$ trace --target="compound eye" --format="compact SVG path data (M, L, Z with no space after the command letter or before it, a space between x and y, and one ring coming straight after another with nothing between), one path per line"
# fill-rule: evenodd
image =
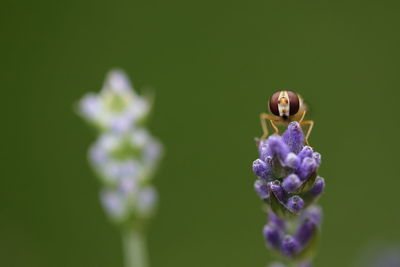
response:
M290 112L289 115L291 116L297 114L297 113L299 110L300 102L299 98L297 94L291 91L287 91L288 97L289 97L290 109L289 108Z
M280 96L280 91L274 93L271 97L269 101L269 108L271 113L277 116L279 116L278 102L279 94Z

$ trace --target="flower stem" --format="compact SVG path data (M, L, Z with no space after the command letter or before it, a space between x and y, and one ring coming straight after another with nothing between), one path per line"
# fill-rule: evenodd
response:
M146 243L145 237L142 231L133 228L128 230L123 233L123 242L125 261L125 267L148 267L148 263Z

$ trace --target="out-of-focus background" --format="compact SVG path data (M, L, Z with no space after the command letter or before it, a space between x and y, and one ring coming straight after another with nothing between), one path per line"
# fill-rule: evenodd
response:
M325 215L316 266L354 266L365 248L377 242L397 246L400 242L398 192L400 185L398 162L399 135L400 65L399 5L397 1L199 1L165 0L145 1L18 1L4 0L0 9L1 56L0 73L1 96L0 266L59 267L122 266L120 236L104 215L98 200L99 184L87 163L86 152L96 135L74 112L74 105L85 92L100 90L107 71L114 67L121 67L129 74L138 90L154 89L156 93L155 109L151 121L151 130L166 146L166 155L155 180L160 196L160 208L149 229L149 243L152 267L264 266L271 258L264 245L261 230L267 220L253 188L252 162L257 156L253 137L261 135L258 114L266 109L266 100L277 89L290 89L300 92L311 107L310 118L317 122L309 142L324 156L320 174L326 179L327 189L321 200Z

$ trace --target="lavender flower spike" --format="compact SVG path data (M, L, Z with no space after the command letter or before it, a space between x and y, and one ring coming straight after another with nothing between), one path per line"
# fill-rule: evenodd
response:
M161 143L150 134L145 127L144 121L150 110L150 101L135 92L127 76L121 70L113 70L108 74L103 87L99 93L89 93L81 99L79 105L79 114L99 131L97 140L91 147L88 154L89 162L97 175L102 185L100 196L101 203L108 217L123 232L123 239L126 252L126 267L146 267L147 263L143 237L143 230L146 222L154 213L157 202L157 192L151 184L152 178L162 153Z
M312 260L315 253L315 245L320 228L322 215L321 208L315 204L325 187L325 180L317 175L318 169L321 162L321 155L310 147L304 145L305 138L298 122L291 122L282 136L272 135L266 140L259 141L259 158L253 162L253 171L258 177L255 183L255 189L267 206L269 221L264 228L264 237L269 248L281 254L290 266L311 266Z

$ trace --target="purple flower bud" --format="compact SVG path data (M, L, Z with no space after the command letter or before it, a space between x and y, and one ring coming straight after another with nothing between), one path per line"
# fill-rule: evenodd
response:
M285 194L285 193L281 185L279 180L275 180L273 181L268 183L268 185L270 189L274 194L279 201L284 202Z
M313 155L313 149L309 146L304 146L303 148L298 155L298 156L301 162L304 158L308 157L312 157Z
M280 231L277 228L270 225L265 225L263 231L264 237L265 239L271 247L275 248L279 248L281 244L282 240L282 236Z
M303 147L304 143L304 137L303 132L298 122L295 121L290 123L287 129L282 136L283 137L283 141L289 146L290 151L294 152L296 154L300 152Z
M285 160L284 165L289 167L293 169L297 169L299 167L300 163L300 161L298 157L294 153L290 152L287 156Z
M268 165L263 161L259 159L258 159L253 162L253 171L257 177L264 179L268 179L269 178L271 174L271 170L269 165Z
M267 185L261 180L256 180L254 184L254 188L256 192L260 197L261 199L265 199L264 200L269 198L269 193Z
M314 152L312 156L315 160L318 166L320 165L321 161L321 154L317 152Z
M324 178L318 176L314 184L310 190L309 193L314 197L318 196L323 192L325 185L325 183Z
M285 224L284 220L283 220L277 216L276 215L273 211L270 210L268 213L269 224L270 224L278 228L278 229L283 230L285 229Z
M277 156L280 161L284 162L287 156L290 151L288 145L285 144L281 136L275 135L269 137L267 141L268 141L267 156Z
M298 241L293 237L289 235L286 235L282 242L282 251L285 255L289 256L293 256L294 255L299 251L300 247Z
M311 174L316 170L317 166L317 165L314 159L310 157L306 157L308 158L304 158L304 159L297 171L297 173L301 181L305 181L310 175Z
M288 199L287 206L289 210L295 213L298 213L304 206L304 202L302 198L296 195L294 195Z
M296 174L291 174L283 180L282 186L285 191L289 193L293 193L294 192L300 187L301 183L300 179L299 178Z
M299 244L303 246L306 244L307 244L314 234L316 229L316 225L310 220L306 218L303 222L298 229L296 233L296 239L298 240Z
M322 220L322 210L319 206L315 205L313 205L306 209L304 216L306 218L311 221L316 225L320 225L320 224Z

